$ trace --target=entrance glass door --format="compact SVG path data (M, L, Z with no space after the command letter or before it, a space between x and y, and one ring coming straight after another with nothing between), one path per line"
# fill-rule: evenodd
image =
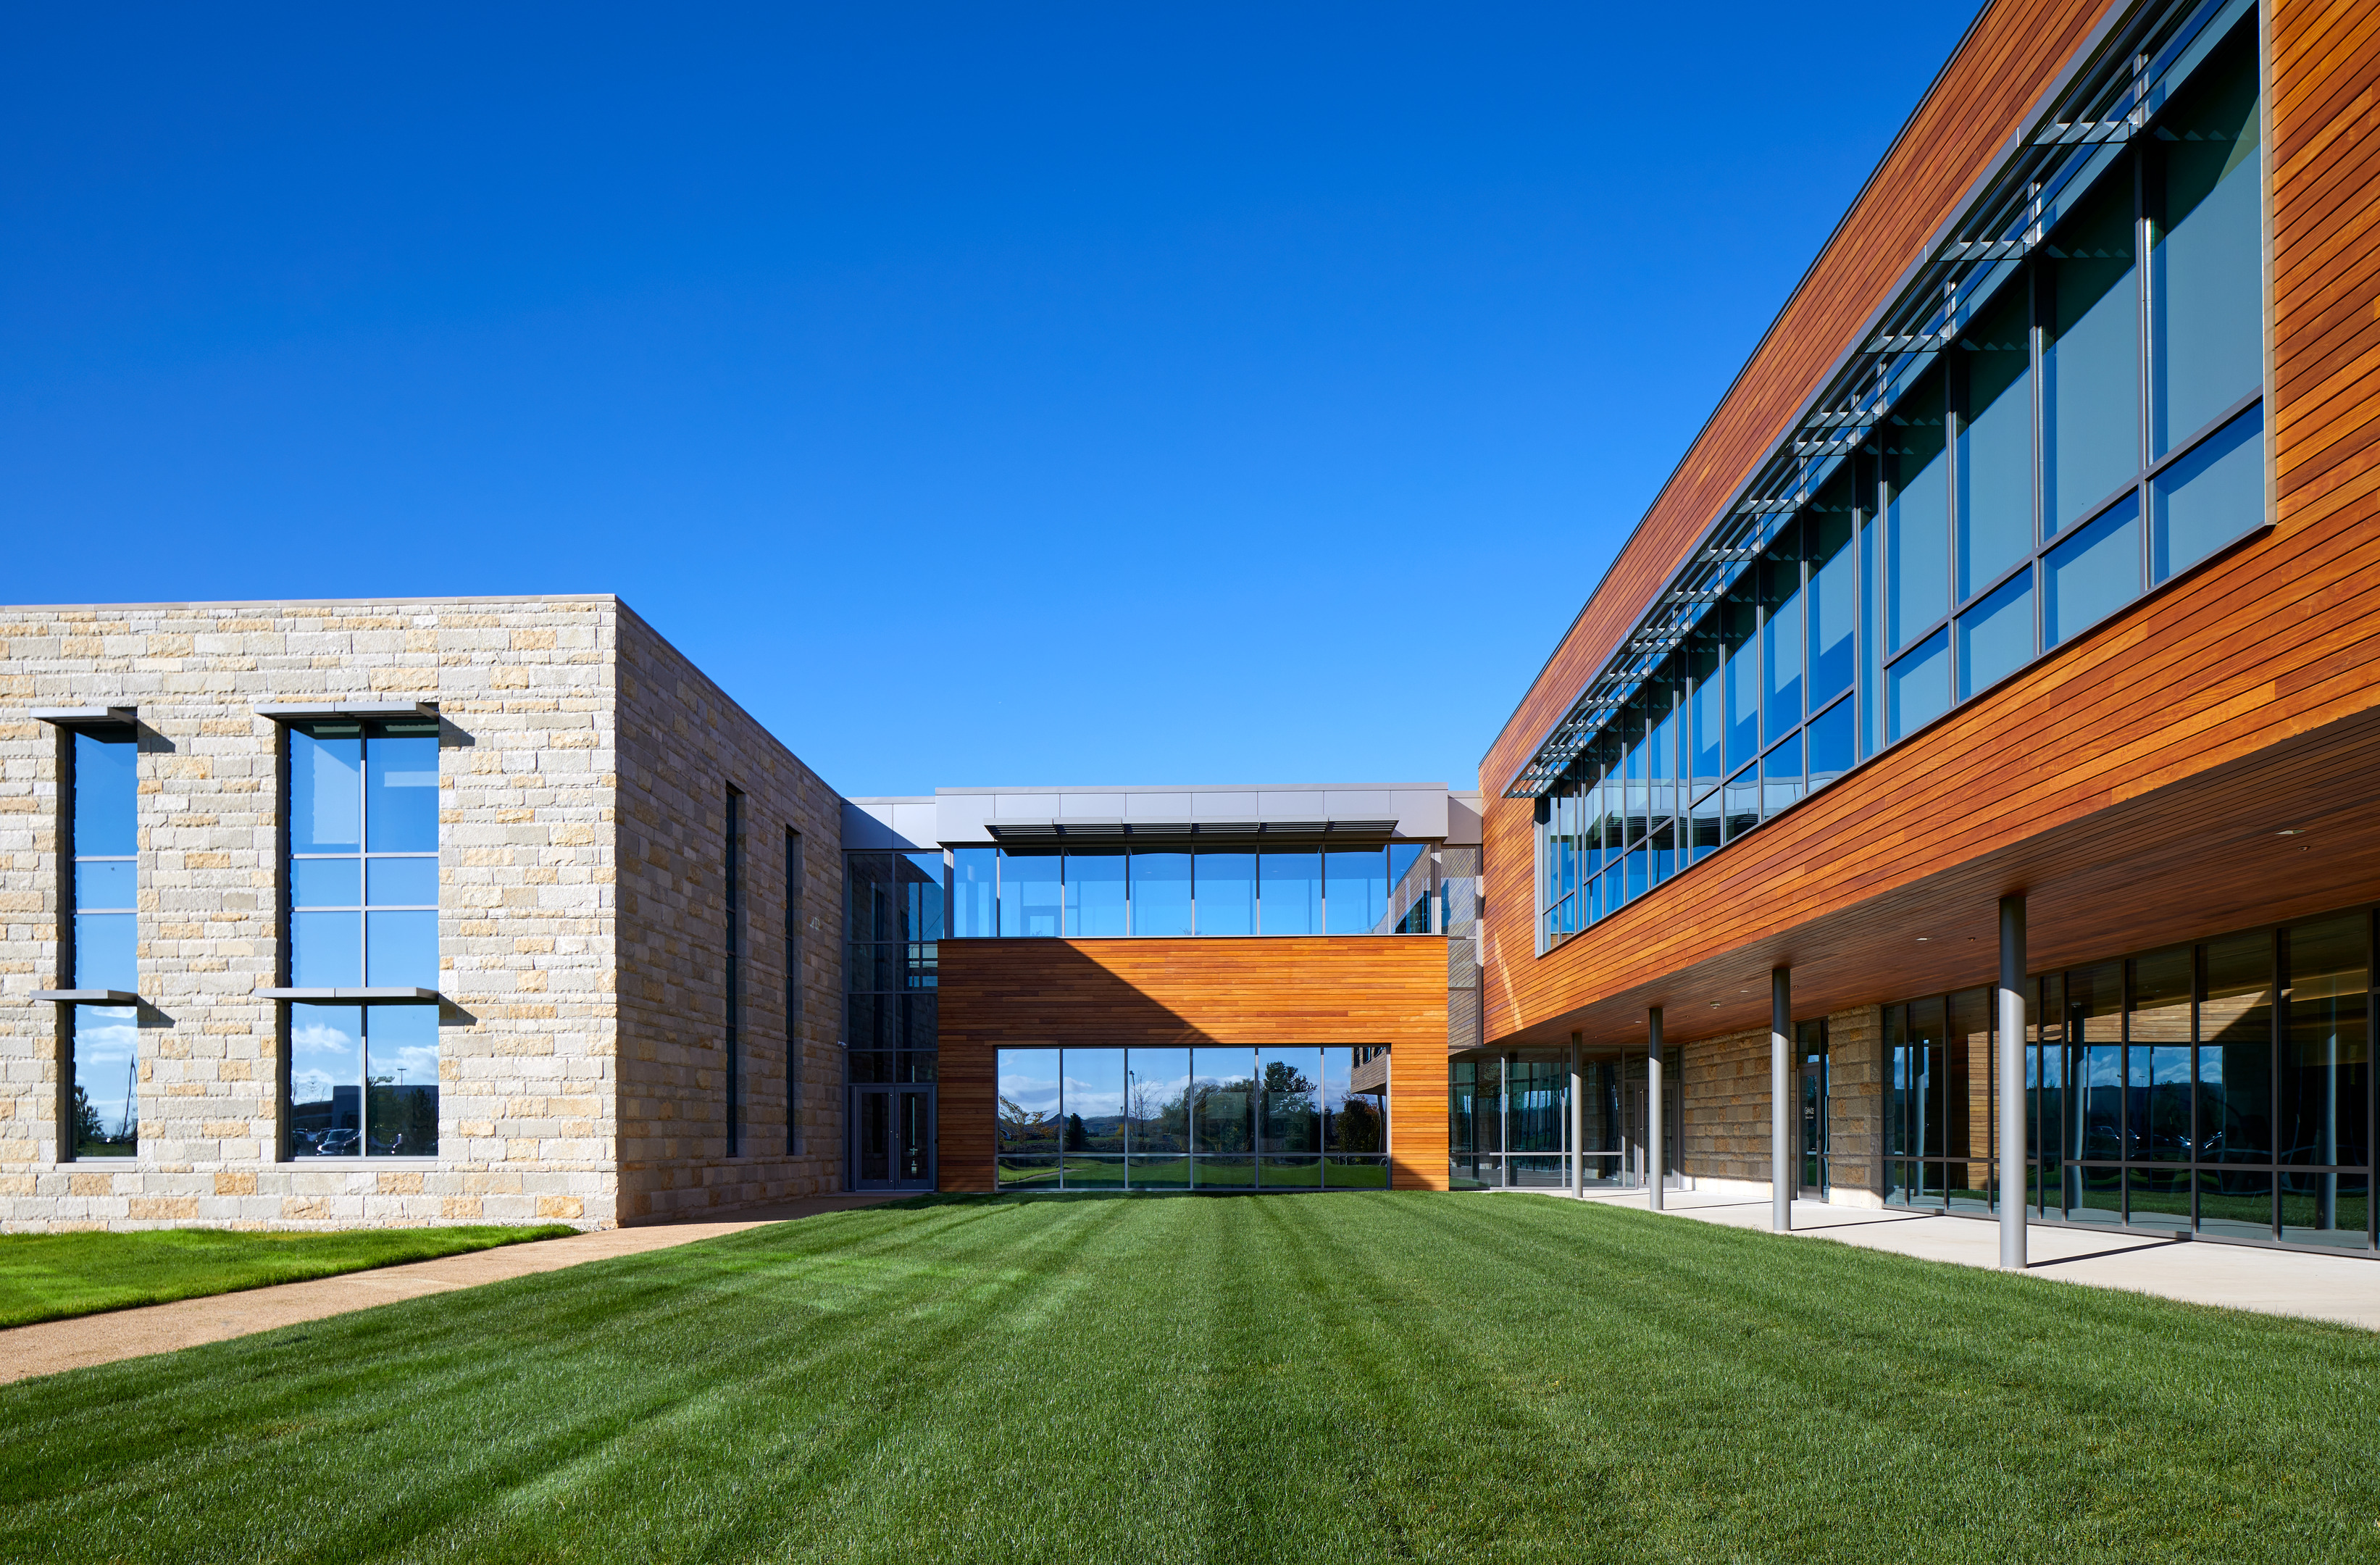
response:
M934 1087L929 1085L852 1086L853 1164L852 1183L857 1189L929 1189L934 1187Z
M1800 1072L1800 1194L1823 1198L1827 1184L1827 1128L1828 1111L1824 1060L1806 1062Z

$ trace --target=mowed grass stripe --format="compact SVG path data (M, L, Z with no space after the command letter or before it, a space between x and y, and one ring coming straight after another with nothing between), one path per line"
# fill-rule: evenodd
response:
M2357 1559L2380 1557L2380 1486L2370 1461L2380 1360L2373 1336L1536 1197L1362 1194L1262 1196L943 1198L822 1217L0 1389L0 1552L12 1559L1146 1561L1588 1559Z

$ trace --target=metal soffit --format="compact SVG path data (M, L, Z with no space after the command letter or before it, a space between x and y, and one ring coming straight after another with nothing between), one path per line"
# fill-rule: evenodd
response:
M1396 836L1399 823L1396 819L1323 820L1278 820L1235 819L1197 822L1133 822L1117 818L1069 817L1065 818L999 819L985 822L986 831L1002 843L1039 842L1119 840L1246 838L1379 842Z
M2252 0L2183 0L2179 4L2143 4L2106 33L2099 47L1936 239L1923 249L1902 287L1705 534L1502 791L1506 798L1541 797L1731 587L1849 454L1868 439L1896 400L1955 338L1973 311L2032 253L2055 254L2045 237L2103 168L2141 135L2170 92L2253 5Z

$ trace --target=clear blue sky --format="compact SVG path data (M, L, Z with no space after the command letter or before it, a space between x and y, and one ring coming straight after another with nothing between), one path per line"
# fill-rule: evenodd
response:
M1480 754L1973 16L1974 3L1825 6L1019 6L948 7L13 7L0 25L0 601L617 591L846 794L1001 782L1473 779Z

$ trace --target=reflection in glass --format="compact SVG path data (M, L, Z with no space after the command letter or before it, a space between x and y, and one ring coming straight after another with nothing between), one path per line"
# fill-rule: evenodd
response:
M2128 495L2044 557L2043 642L2046 649L2072 638L2137 597L2141 589L2140 515L2137 495Z
M1717 613L1725 649L1726 758L1729 768L1740 767L1755 758L1760 746L1760 676L1757 635L1757 610L1748 573L1744 581L1719 604Z
M2170 1162L2192 1159L2191 1057L2194 953L2187 947L2136 959L2132 964L2127 1077L2129 1122L2131 1128L2127 1156L2138 1159Z
M367 847L373 853L434 853L438 848L439 756L436 719L414 722L397 721L375 725L365 746Z
M1255 1149L1255 1098L1257 1076L1255 1052L1249 1048L1197 1048L1193 1052L1194 1068L1191 1128L1193 1151L1202 1154L1245 1154Z
M1143 937L1186 937L1192 933L1192 855L1185 852L1135 852L1130 856L1131 929L1134 935Z
M1323 900L1328 920L1325 932L1332 934L1362 934L1373 932L1384 924L1388 912L1389 880L1386 849L1330 849L1324 854Z
M1697 861L1718 847L1722 842L1721 792L1715 788L1692 806L1687 825L1688 838L1686 855L1689 863Z
M2282 1163L2362 1167L2369 1163L2368 1125L2371 1086L2366 1018L2369 992L2366 916L2360 914L2288 929L2284 952L2287 976L2286 1054L2280 1078ZM2335 1228L2338 1178L2326 1175L2311 1179L2315 1206L2306 1227ZM2285 1224L2289 1190L2284 1186ZM2360 1211L2354 1226L2363 1227Z
M2152 485L2152 577L2160 583L2264 523L2265 517L2263 408L2259 403L2158 474Z
M2045 249L2051 261L2046 299L2049 312L2042 353L2044 439L2043 466L2047 499L2046 531L2059 531L2081 519L2132 479L2139 466L2138 320L2133 274L2134 241L2132 180L2129 157L2118 159L2071 216L2053 232Z
M1257 933L1257 855L1246 853L1220 853L1202 851L1196 855L1196 931L1200 936L1244 936Z
M1723 686L1718 678L1719 658L1718 646L1706 637L1697 637L1690 652L1688 663L1693 685L1689 706L1690 723L1686 747L1693 791L1698 794L1716 786L1724 774L1724 743L1726 727L1722 699Z
M1799 521L1786 523L1758 565L1763 601L1762 655L1766 734L1773 737L1798 726L1803 716L1804 645Z
M996 913L998 850L994 848L960 848L953 850L951 910L952 934L959 938L987 938L998 934Z
M75 1159L135 1156L138 1146L139 1098L137 1076L137 1013L134 1007L72 1006L71 1144Z
M74 964L76 988L138 992L138 943L136 913L98 913L78 911L74 919Z
M434 911L371 911L366 914L365 984L376 987L416 987L434 989L440 984L437 915ZM308 915L303 916L352 917L346 915Z
M1076 938L1123 937L1126 932L1125 910L1126 860L1123 849L1095 851L1072 850L1063 856L1064 933Z
M2034 634L2032 573L2028 570L2016 575L1980 603L1962 613L1958 620L1959 649L1959 697L1962 701L2017 670L2033 656Z
M1062 1150L1068 1153L1123 1153L1126 1149L1128 1094L1125 1050L1118 1049L1066 1049L1062 1059ZM1070 1171L1066 1183L1075 1183Z
M361 868L365 861L352 857L302 858L291 860L291 900L293 908L354 909L363 905L364 891ZM435 860L389 860L382 862L395 864L428 863L431 866L434 902Z
M363 1007L293 1004L289 1008L289 1155L294 1158L362 1156L364 1149L364 1087Z
M359 852L362 845L362 744L360 723L314 724L310 730L289 730L290 848L294 854Z
M1192 1081L1190 1050L1184 1049L1133 1049L1129 1053L1126 1095L1127 1134L1133 1153L1184 1154L1189 1150L1189 1125Z
M1751 766L1729 781L1722 791L1722 806L1726 837L1731 842L1758 824L1761 820L1758 770Z
M1314 935L1321 932L1321 862L1318 851L1270 852L1258 855L1258 890L1261 931L1268 935Z
M1846 698L1811 721L1807 729L1809 788L1814 792L1835 781L1855 764L1855 722L1854 702Z
M1888 641L1890 649L1900 649L1946 613L1949 597L1949 486L1945 451L1942 377L1938 370L1928 373L1878 429L1886 451L1883 505L1886 543Z
M291 980L298 988L351 988L362 985L362 914L354 911L337 912L295 912L291 917Z
M1803 789L1803 735L1798 734L1767 753L1762 763L1763 818L1778 815L1799 800Z
M2205 993L2199 1008L2198 1113L2195 1130L2201 1145L2200 1160L2265 1163L2272 1158L2273 1076L2272 936L2261 932L2210 941L2205 948Z
M375 1006L365 1010L363 1016L367 1072L366 1152L373 1156L426 1157L438 1153L438 1008L431 1004Z
M1002 849L999 889L1001 934L1006 937L1056 937L1062 932L1062 883L1061 856L1055 849L1040 851Z
M1324 1049L1324 1143L1327 1152L1354 1154L1383 1154L1388 1150L1386 1113L1389 1058L1385 1049Z
M1852 685L1854 675L1858 601L1854 554L1850 546L1852 533L1851 493L1847 471L1823 488L1804 523L1810 552L1809 623L1809 705L1815 710Z
M1958 433L1957 596L1964 601L2025 557L2034 546L2033 418L2030 378L2031 347L2026 289L2021 285L2006 287L1961 341L1952 361L1963 379L1963 415Z
M1949 649L1947 631L1938 631L1930 639L1887 670L1888 691L1888 740L1898 741L1946 711L1950 704Z
M1060 1051L1051 1048L998 1050L996 1144L1000 1156L1054 1154L1059 1150L1062 1090Z
M73 852L76 857L130 857L138 853L137 807L137 734L129 725L120 727L79 728L73 731Z
M2258 96L2252 29L2243 28L2170 101L2154 135L2150 186L2150 287L2153 436L2157 454L2171 450L2262 381L2262 285Z
M1257 1105L1259 1146L1266 1153L1318 1154L1322 1148L1322 1052L1315 1047L1267 1047L1260 1051L1260 1083Z

